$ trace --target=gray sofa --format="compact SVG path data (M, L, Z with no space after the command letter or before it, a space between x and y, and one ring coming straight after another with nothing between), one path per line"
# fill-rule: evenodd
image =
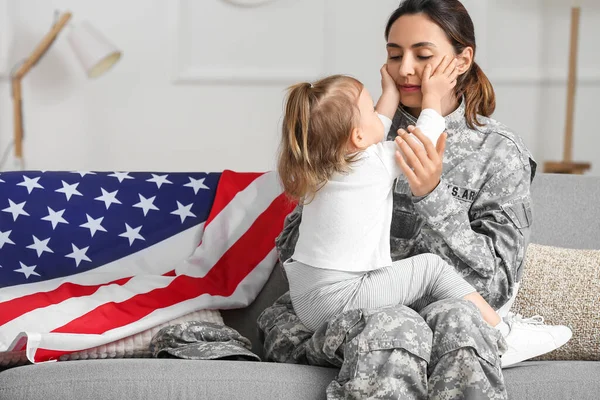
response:
M0 371L0 400L36 399L56 400L81 399L211 399L324 399L326 386L336 374L335 369L297 365L235 361L189 361L166 359L122 359L78 361L24 366ZM535 223L532 242L541 244L574 248L600 249L600 177L589 177L539 174L533 184L534 212ZM530 361L504 371L510 399L600 399L600 361ZM256 301L247 309L224 311L225 322L253 341L254 352L261 355L261 347L256 329L255 321L260 312L287 289L277 268Z

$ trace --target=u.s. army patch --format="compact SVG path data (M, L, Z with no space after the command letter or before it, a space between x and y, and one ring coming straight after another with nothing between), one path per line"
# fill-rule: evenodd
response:
M457 199L463 201L471 203L475 200L479 192L479 190L470 189L470 188L461 187L450 184L448 184L448 188L452 196Z

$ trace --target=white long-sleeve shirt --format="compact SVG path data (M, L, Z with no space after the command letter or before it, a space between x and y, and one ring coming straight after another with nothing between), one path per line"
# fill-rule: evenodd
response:
M390 246L390 228L393 204L393 184L395 179L404 176L395 161L395 153L398 148L394 141L385 141L370 146L364 150L357 161L351 165L350 171L344 174L336 173L330 179L316 194L311 202L304 205L299 237L292 259L319 268L348 271L367 271L391 265ZM438 113L430 109L424 109L420 116L416 126L435 143L445 128L445 121ZM384 124L385 132L389 131L392 121L384 116L380 116Z

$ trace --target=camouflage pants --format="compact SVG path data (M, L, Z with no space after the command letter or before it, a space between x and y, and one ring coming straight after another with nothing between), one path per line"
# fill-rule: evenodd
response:
M468 301L453 299L438 301L417 312L405 306L399 306L373 310L350 310L336 317L313 333L303 326L294 312L288 292L258 317L258 324L264 340L265 358L270 361L341 368L338 375L327 387L327 399L506 399L507 395L498 355L505 350L506 344L499 332L485 323L474 305Z

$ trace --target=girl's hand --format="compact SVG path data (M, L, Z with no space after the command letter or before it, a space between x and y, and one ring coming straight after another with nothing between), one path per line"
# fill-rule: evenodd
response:
M390 119L393 119L395 113L398 107L400 100L400 93L393 79L387 71L387 65L384 64L380 70L381 76L382 94L375 108L378 113L384 115Z
M403 129L398 130L399 136L394 140L403 153L396 151L396 161L406 177L413 195L419 197L425 196L432 192L440 183L443 166L443 155L445 148L447 134L443 133L439 138L435 147L429 138L424 135L421 130L410 125L407 130L412 134L416 136L423 146Z
M397 87L395 82L387 70L387 64L384 64L380 70L381 76L382 95L390 96L390 98L395 99L399 102L400 97L400 93Z
M449 56L445 56L435 70L432 72L433 67L429 63L425 68L423 73L421 85L422 91L424 97L433 97L437 99L440 99L447 95L456 85L458 76L457 59Z

